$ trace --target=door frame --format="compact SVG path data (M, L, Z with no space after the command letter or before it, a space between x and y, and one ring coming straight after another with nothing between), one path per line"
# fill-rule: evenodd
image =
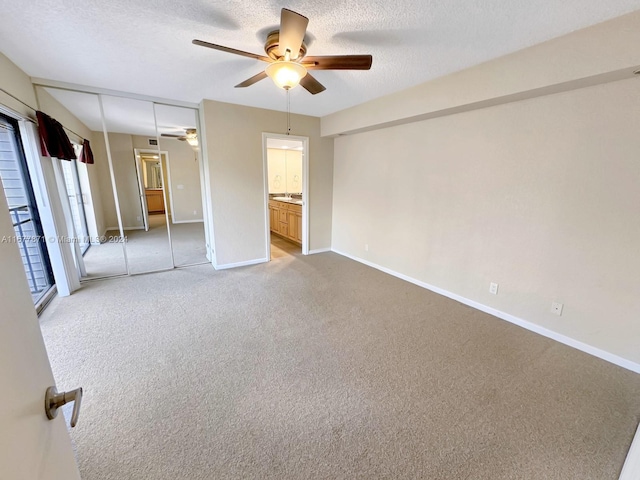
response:
M269 262L271 258L270 226L269 211L269 195L268 174L267 141L270 138L299 141L303 144L302 176L302 254L309 255L309 159L309 137L266 132L262 132L263 166L264 202L265 234L265 257Z
M134 151L134 155L136 172L138 183L139 197L141 205L142 217L145 232L149 230L148 209L145 190L143 182L143 164L140 157L140 153L147 153L140 150L143 150L135 148Z
M139 194L143 216L143 222L145 231L149 230L149 216L143 179L142 163L141 161L140 154L151 154L159 156L162 174L164 173L162 165L162 155L164 154L168 165L168 157L169 159L168 151L161 151L150 149L146 149L134 148L134 155L138 180L138 184ZM164 174L163 177L163 194L165 197L165 208L168 212L166 198L166 191L164 183ZM171 193L169 190L169 201L172 197Z

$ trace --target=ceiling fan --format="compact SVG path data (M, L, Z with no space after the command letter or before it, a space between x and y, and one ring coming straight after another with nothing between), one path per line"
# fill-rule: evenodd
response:
M372 55L306 56L307 48L304 39L309 20L304 16L283 7L281 14L280 29L270 32L267 37L264 48L267 56L247 52L195 39L193 44L263 61L269 64L265 70L242 82L234 87L239 88L248 87L268 77L272 78L276 85L286 90L290 89L299 84L312 94L319 93L327 89L311 75L307 70L370 70L372 63Z
M189 128L185 130L185 134L181 135L162 133L161 135L162 137L173 138L182 141L186 141L193 147L197 147L198 145L197 132L195 128Z

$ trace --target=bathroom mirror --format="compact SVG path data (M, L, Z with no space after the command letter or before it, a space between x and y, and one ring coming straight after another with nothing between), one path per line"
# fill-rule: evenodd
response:
M267 138L267 145L268 179L269 193L274 195L293 194L298 195L302 193L302 157L303 155L301 142L277 138Z

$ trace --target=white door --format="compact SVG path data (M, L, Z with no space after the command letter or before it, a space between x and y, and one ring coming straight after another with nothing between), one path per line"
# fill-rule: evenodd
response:
M2 402L0 409L0 480L80 480L64 417L61 413L53 420L47 420L44 407L46 389L55 384L21 259L17 243L4 241L0 243L0 352L0 395ZM5 197L0 191L0 239L12 239L14 233Z

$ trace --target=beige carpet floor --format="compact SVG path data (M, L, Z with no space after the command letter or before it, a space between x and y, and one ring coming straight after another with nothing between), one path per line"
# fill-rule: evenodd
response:
M150 271L172 268L171 251L173 247L175 266L180 266L203 263L207 263L204 229L203 223L187 223L171 224L171 248L168 239L165 215L149 215L149 231L139 230L131 230L125 231L127 251L127 256L132 273L142 273ZM88 279L127 274L122 244L117 242L107 242L99 245L92 245L84 256L85 267ZM108 231L106 237L119 237L118 231Z
M244 479L543 479L616 480L640 418L640 376L340 256L328 253L309 256L284 256L267 264L217 272L207 265L148 275L91 282L71 297L55 299L40 320L59 389L86 388L79 423L71 432L83 480Z

